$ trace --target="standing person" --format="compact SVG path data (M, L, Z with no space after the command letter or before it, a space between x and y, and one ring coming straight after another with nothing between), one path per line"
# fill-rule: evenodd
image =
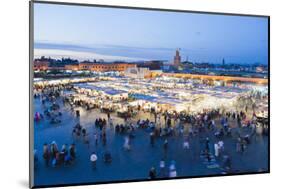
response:
M153 148L154 145L154 140L155 136L154 138L154 132L151 132L150 135L150 143Z
M107 123L104 117L102 120L102 125L105 130L105 128Z
M241 117L238 113L237 116L237 124L239 128L242 126L241 121Z
M80 111L78 110L76 110L76 117L80 117Z
M33 156L34 154L34 168L36 168L39 160L37 153L37 151L35 148L34 152Z
M81 130L84 143L85 143L85 138L87 134L87 132L85 128L81 128L83 129Z
M84 143L88 146L86 147L90 148L90 145L89 134L86 134L84 137Z
M131 148L129 143L130 141L129 142L129 137L126 136L125 139L124 146L123 144L124 149L129 151Z
M223 166L226 170L230 170L231 168L231 160L229 156L227 155L224 156Z
M76 138L76 128L73 128L72 132L72 136L75 140Z
M50 152L48 144L45 143L43 147L43 157L45 161L45 165L48 166L49 166L50 156Z
M242 138L238 137L236 145L236 152L241 152L241 139Z
M96 169L96 163L98 158L95 152L93 152L90 157L90 161L92 162L92 168L95 169Z
M221 139L218 143L220 153L221 152L225 151L224 150L224 143Z
M213 118L211 121L211 130L215 129L216 125L215 127L215 122Z
M163 146L165 153L167 152L168 146L168 141L169 140L165 139Z
M216 142L214 145L215 155L217 158L219 155L219 146Z
M60 155L61 153L61 161L65 161L66 158L68 154L67 144L63 144L62 147Z
M245 141L242 139L241 138L240 144L241 148L240 146L241 152L242 153L244 153L246 146Z
M184 127L185 126L181 125L179 127L179 136L183 136L184 132Z
M108 120L110 128L112 129L113 127L113 122L112 118L109 118L109 122Z
M169 177L172 178L177 177L177 173L175 165L175 161L173 160L172 160L170 165L169 168Z
M170 127L171 127L171 118L169 117L167 121L167 126Z
M156 123L158 124L156 124L158 128L161 128L161 117L160 116L162 115L158 116L157 117L157 122Z
M95 131L94 136L95 144L97 147L98 143L98 135Z
M232 115L232 119L235 120L236 116L235 112L233 112Z
M193 136L193 128L192 127L194 126L190 126L188 130L188 136L191 137Z
M166 127L167 119L167 112L165 110L164 117L165 125Z
M183 143L183 149L185 150L189 150L190 146L189 145L188 139L185 139Z
M102 142L105 147L107 141L105 133L102 138Z
M69 151L68 145L66 143L65 146L62 151L64 154L64 163L67 165L71 163L71 157Z
M162 158L159 164L160 170L160 174L161 176L165 176L165 162L163 158Z
M106 130L107 129L103 128L101 133L101 137L103 145L105 146L107 141L106 138Z
M208 154L210 150L210 146L209 145L210 142L208 136L205 141L205 153Z
M154 116L154 121L156 125L157 122L157 114L155 110L153 114Z
M149 179L155 179L156 177L156 171L154 167L152 167L149 172Z
M75 145L74 143L70 145L69 150L70 155L71 159L71 160L75 160L76 156L76 152Z
M50 148L51 154L51 158L54 159L56 158L56 154L58 153L58 149L57 145L55 141L54 140L51 144L51 148L50 146L51 150Z

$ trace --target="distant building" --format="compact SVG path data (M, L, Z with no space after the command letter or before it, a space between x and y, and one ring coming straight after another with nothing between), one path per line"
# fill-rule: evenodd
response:
M176 67L180 66L181 62L181 58L180 53L178 48L176 51L176 55L174 56L174 60L173 65Z
M151 77L151 73L149 69L149 68L132 67L131 67L127 69L126 69L124 73L124 74L126 77L137 78L141 79L146 78L147 78Z
M163 61L159 60L150 60L152 61L147 61L142 63L138 63L137 66L137 67L144 68L149 68L149 70L158 70L162 69L163 65Z
M73 64L71 65L65 65L65 70L78 71L79 69L79 65L77 64Z
M79 71L83 70L100 72L115 71L124 71L129 68L134 67L136 67L136 64L132 63L99 63L87 62L83 62L76 64L67 64L63 65L51 66L49 62L47 61L35 60L33 66L35 71L57 70L64 70Z
M112 71L123 71L127 70L127 69L132 67L136 67L136 64L130 63L79 63L78 68L78 70L85 70L101 72Z
M47 61L39 61L35 60L33 63L33 67L34 71L44 71L48 70L49 64L51 64Z

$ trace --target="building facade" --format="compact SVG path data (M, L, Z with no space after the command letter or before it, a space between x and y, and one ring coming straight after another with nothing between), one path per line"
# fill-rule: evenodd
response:
M78 71L79 69L79 65L78 64L75 64L71 65L66 65L64 66L65 70Z
M150 60L152 61L147 61L142 63L138 63L137 66L138 67L145 68L149 68L149 70L161 70L164 64L163 61L159 60Z
M34 61L34 70L39 71L54 70L64 70L79 71L83 71L83 70L100 72L115 71L124 71L130 68L136 67L136 64L130 63L91 63L85 62L77 64L71 64L65 65L61 67L53 67L49 65L49 62L45 61Z

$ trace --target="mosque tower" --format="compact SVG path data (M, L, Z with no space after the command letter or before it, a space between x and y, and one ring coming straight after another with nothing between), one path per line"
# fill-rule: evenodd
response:
M181 49L177 49L176 51L176 55L174 57L174 61L173 65L177 67L180 66L181 60L180 52L178 51Z

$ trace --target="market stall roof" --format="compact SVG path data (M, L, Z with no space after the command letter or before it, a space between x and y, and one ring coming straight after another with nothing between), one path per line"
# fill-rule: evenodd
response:
M77 84L74 86L81 88L88 89L92 90L99 91L103 92L109 95L116 95L121 94L128 93L127 91L114 89L115 88L110 88L106 86L104 87L99 86L91 85L87 83L83 83L81 84Z
M63 91L64 95L72 95L76 94L75 91Z
M134 97L138 100L143 100L149 102L163 104L176 105L180 103L182 103L184 102L176 98L170 97L160 97L162 96L157 97L149 95L141 94L133 94L133 98Z
M141 94L135 93L137 94L133 94L132 96L137 99L140 100L151 101L152 102L156 100L158 98L150 95Z
M213 97L217 97L223 99L223 98L226 99L231 99L235 97L234 95L224 94L220 93L217 93L212 95Z
M112 88L110 89L104 89L104 92L107 94L111 95L115 95L127 93L127 91L119 90L117 90Z

